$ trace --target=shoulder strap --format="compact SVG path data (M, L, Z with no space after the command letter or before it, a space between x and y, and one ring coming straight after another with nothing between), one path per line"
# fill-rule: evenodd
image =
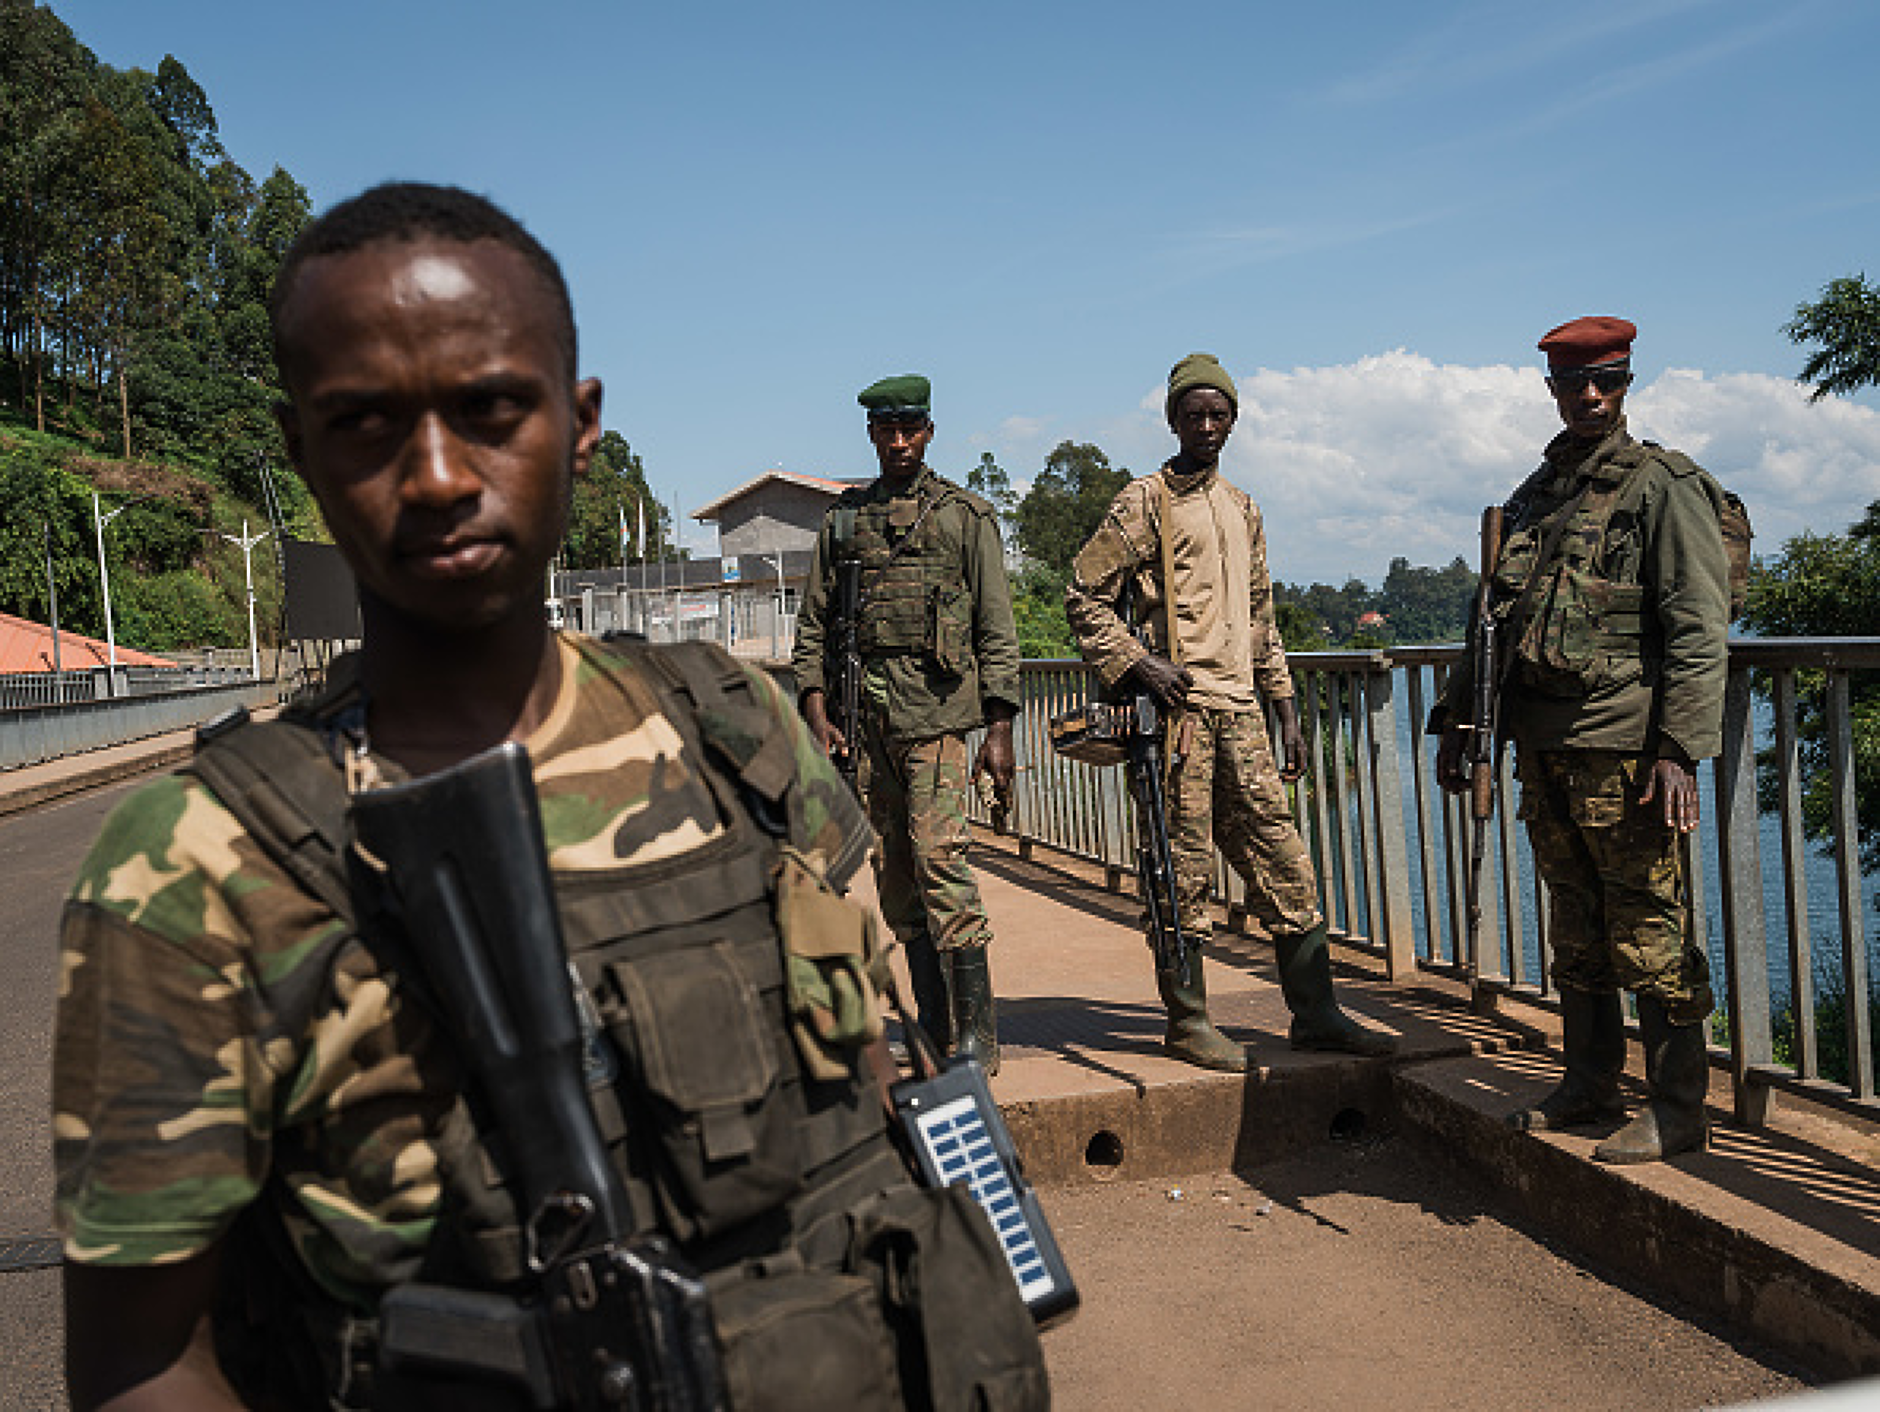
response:
M212 721L199 732L196 753L182 771L195 777L237 818L264 851L300 884L342 918L355 919L345 862L349 799L343 776L320 729L306 717L292 716L266 723L240 719Z
M619 638L606 638L601 645L654 687L667 711L683 734L685 717L695 718L707 756L770 806L782 800L795 778L795 759L786 733L777 728L773 713L757 700L748 672L715 642L695 641L659 645ZM772 822L755 809L767 831Z
M1157 487L1157 538L1159 547L1163 602L1167 620L1166 625L1168 659L1179 666L1182 660L1182 649L1177 629L1176 612L1176 588L1173 569L1173 550L1169 531L1172 497L1167 477L1158 472Z

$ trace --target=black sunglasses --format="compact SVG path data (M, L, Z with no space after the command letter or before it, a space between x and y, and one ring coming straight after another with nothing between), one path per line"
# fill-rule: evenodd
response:
M1550 374L1547 380L1557 392L1569 394L1579 392L1589 383L1605 394L1625 389L1632 377L1628 367L1602 368L1561 370Z

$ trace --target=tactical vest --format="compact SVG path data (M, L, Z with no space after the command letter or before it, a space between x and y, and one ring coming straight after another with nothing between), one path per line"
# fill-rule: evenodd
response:
M1656 461L1674 476L1703 475L1715 486L1715 480L1680 453L1644 441L1622 448L1598 468L1575 497L1554 505L1537 504L1552 468L1545 467L1519 489L1504 511L1513 528L1504 541L1494 576L1494 595L1515 670L1525 685L1547 694L1578 695L1608 682L1619 664L1634 660L1653 661L1663 653L1656 617L1647 611L1644 584L1602 576L1602 551L1616 519L1637 511L1646 470ZM1728 568L1729 616L1740 614L1747 583L1752 527L1741 499L1718 485L1720 526Z
M972 1304L1000 1309L983 1251L967 1275L959 1255L978 1235L969 1217L934 1206L886 1138L882 1106L859 1075L861 1030L880 1034L866 971L876 961L871 915L835 895L795 856L785 837L796 767L790 744L732 659L706 643L664 648L610 643L658 692L662 709L718 800L725 833L685 856L556 881L563 931L583 1010L600 1025L588 1076L593 1108L629 1196L636 1228L671 1235L710 1286L735 1407L902 1408L905 1400L895 1362L878 1273L853 1268L858 1239L925 1241L938 1285L961 1284L961 1307L936 1290L933 1317L972 1320ZM356 920L333 843L344 849L346 796L316 719L302 713L291 726L248 726L204 743L190 767L272 855L354 926L330 942L334 953L383 920ZM513 1203L462 1102L437 1144L445 1197L420 1280L475 1288L512 1288L524 1273L523 1244ZM288 1319L310 1328L333 1407L424 1406L371 1388L374 1326L299 1288ZM1011 1358L998 1375L1017 1389L1045 1385L1028 1314L1016 1322L1006 1310L988 1334ZM927 1318L917 1291L900 1315L918 1326ZM270 1330L269 1363L292 1367ZM324 1316L307 1318L310 1297Z
M858 648L865 659L918 654L927 658L947 676L963 676L972 665L973 600L958 553L948 546L934 518L941 507L965 492L930 472L917 495L839 507L834 550L838 559L859 558L863 566Z

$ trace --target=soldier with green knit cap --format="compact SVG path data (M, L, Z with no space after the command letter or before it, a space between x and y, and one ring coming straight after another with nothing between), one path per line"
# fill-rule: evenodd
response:
M937 475L924 460L935 433L929 379L909 373L880 380L858 394L881 472L876 480L842 495L822 525L800 614L793 660L801 709L814 737L833 753L859 750L861 788L881 844L875 870L881 911L906 952L921 1027L942 1051L976 1056L994 1074L1000 1063L988 952L992 932L968 860L967 788L984 774L1008 798L1016 767L1011 725L1019 707L1019 651L996 511L988 502ZM829 716L826 695L838 664L830 658L837 564L848 559L862 564L858 647L864 666L859 740L850 740ZM966 735L984 725L985 737L969 768Z
M1065 603L1083 654L1109 688L1128 682L1150 689L1192 744L1164 782L1179 920L1193 948L1203 948L1212 932L1210 897L1216 848L1247 884L1246 907L1274 942L1293 1047L1374 1055L1391 1053L1395 1042L1350 1020L1335 999L1327 939L1313 866L1290 813L1283 785L1301 774L1306 759L1284 649L1274 622L1261 513L1249 497L1220 473L1219 458L1236 420L1239 394L1230 376L1212 355L1197 352L1178 362L1170 374L1165 412L1181 449L1159 471L1126 485L1076 559ZM1157 982L1167 1013L1166 1052L1201 1067L1239 1072L1250 1066L1247 1048L1223 1035L1209 1018L1202 965L1191 962L1188 976L1158 971ZM1142 645L1117 610L1131 587L1152 645ZM1267 706L1278 720L1285 767L1277 766L1264 719Z

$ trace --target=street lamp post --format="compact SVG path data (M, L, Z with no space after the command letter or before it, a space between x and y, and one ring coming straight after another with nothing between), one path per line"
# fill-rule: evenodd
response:
M249 536L249 521L244 518L241 538L223 533L222 538L241 547L244 555L244 570L247 607L247 618L251 663L251 681L259 681L258 652L255 617L255 597L252 580L252 549L271 535L271 530Z
M154 492L138 496L116 507L107 514L102 514L99 493L93 489L95 535L108 646L110 695L115 696L119 693L116 669L118 663L109 577L105 550L104 529L119 515L136 504L153 497Z

